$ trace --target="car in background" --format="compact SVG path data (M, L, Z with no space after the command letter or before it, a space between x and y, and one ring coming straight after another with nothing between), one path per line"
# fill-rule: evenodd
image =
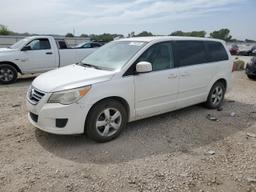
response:
M40 73L54 69L71 64L79 62L97 49L75 49L69 48L64 39L60 39L49 36L33 36L22 39L13 45L7 48L0 48L0 84L9 84L15 82L18 77L18 73L21 75L25 74L29 74Z
M238 52L238 55L243 56L256 56L256 46L251 47L249 50L242 50Z
M239 49L238 45L235 44L231 45L230 51L229 49L231 55L238 55Z
M256 79L256 57L253 57L250 62L246 65L246 70L245 70L248 77L248 78L252 79Z
M80 44L79 44L73 48L83 49L86 48L98 48L104 45L104 43L98 42L88 41L90 42L86 41L88 42L84 42Z

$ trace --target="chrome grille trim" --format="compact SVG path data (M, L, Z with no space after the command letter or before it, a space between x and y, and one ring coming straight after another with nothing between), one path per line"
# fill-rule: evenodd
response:
M45 95L46 93L43 92L33 87L32 87L28 90L27 97L28 100L31 104L36 105L40 102L40 101Z

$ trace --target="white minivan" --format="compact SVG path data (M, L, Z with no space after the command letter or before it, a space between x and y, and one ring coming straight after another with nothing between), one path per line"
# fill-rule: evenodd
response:
M230 89L233 67L233 63L224 41L214 39L186 37L140 37L114 41L100 48L79 63L56 69L38 76L33 82L27 93L27 107L29 111L28 118L35 127L47 132L57 134L81 134L86 132L91 139L100 142L106 142L118 136L125 126L129 122L201 103L205 103L208 108L215 109L222 105L225 93Z

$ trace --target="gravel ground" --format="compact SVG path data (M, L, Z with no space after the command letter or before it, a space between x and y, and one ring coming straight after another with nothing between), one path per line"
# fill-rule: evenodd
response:
M48 134L38 130L29 124L26 116L25 95L27 89L33 78L20 79L15 85L1 86L0 91L0 183L0 191L8 192L43 191L62 191L91 192L95 191L120 192L173 191L177 192L181 191L202 192L212 191L221 192L256 192L256 81L249 80L243 72L234 72L234 89L226 96L223 111L208 110L199 105L194 106L173 112L131 123L119 138L111 142L99 144L89 140L84 136L60 136ZM208 114L217 117L217 122L207 119Z

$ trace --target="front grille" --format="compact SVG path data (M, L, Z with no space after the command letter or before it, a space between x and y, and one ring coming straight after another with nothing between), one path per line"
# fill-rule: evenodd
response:
M41 99L45 96L45 92L44 94L43 92L36 89L32 87L31 88L28 92L28 96L27 96L29 101L33 104L35 105L39 103Z

